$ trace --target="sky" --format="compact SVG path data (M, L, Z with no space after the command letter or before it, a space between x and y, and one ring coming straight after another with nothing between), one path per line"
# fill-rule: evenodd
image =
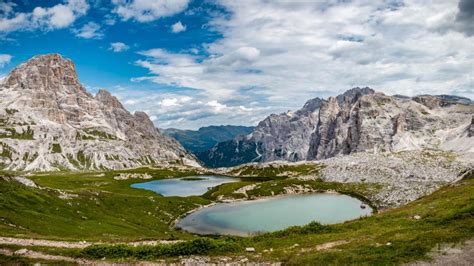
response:
M224 124L255 125L269 114L299 109L310 98L334 96L356 86L363 87L367 86L390 95L451 94L474 99L474 0L370 0L288 1L250 0L239 1L223 0L71 0L58 1L44 0L0 0L0 77L6 76L17 65L38 54L59 53L75 62L80 82L93 94L103 87L119 98L129 111L146 111L157 127L164 128L196 129L203 126Z

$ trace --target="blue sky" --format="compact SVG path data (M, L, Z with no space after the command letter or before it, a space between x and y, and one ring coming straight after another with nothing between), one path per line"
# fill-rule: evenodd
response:
M59 53L74 61L81 82L92 93L103 87L116 95L130 111L145 110L158 127L195 128L212 124L233 124L254 125L270 113L278 113L299 108L310 98L335 95L355 86L368 86L388 94L453 94L473 98L474 47L473 4L470 0L390 1L276 1L252 0L241 1L143 0L68 0L62 1L0 0L0 76L5 76L18 64L38 54Z

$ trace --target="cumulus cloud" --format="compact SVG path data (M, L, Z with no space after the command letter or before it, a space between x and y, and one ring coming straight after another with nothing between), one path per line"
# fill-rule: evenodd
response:
M178 21L178 22L172 25L171 28L171 29L173 33L177 33L181 32L186 31L186 25L184 25L180 22L182 21Z
M124 43L120 42L113 42L115 43L111 43L110 46L109 50L112 50L114 52L120 52L127 51L130 47Z
M0 54L0 68L2 68L11 61L12 56L8 54Z
M256 123L266 115L269 111L267 107L258 106L250 104L246 107L242 106L232 106L220 101L207 99L201 95L184 96L177 93L167 93L152 91L145 91L131 90L121 91L112 89L113 93L122 101L127 109L132 111L141 110L147 112L157 127L164 128L172 127L181 129L198 128L206 124L243 124L243 119L248 123Z
M276 1L217 1L229 12L224 15L213 17L208 26L224 37L204 46L206 57L201 57L190 52L172 53L161 48L141 52L144 57L135 63L149 70L150 75L133 79L196 89L202 93L208 102L215 100L230 107L236 107L256 97L259 104L268 106L273 113L301 107L307 99L321 95L336 94L355 86L369 86L389 94L401 94L412 95L426 93L435 94L472 91L472 64L474 49L471 39L457 31L440 29L457 19L458 4L450 1L434 0L428 5L422 1L408 1L398 5L392 1L337 1L326 3L319 1L310 1L295 3Z
M101 29L100 25L94 22L88 22L88 23L82 26L81 28L73 30L77 37L87 39L102 39L104 35L101 30Z
M133 0L129 1L125 0L111 0L115 7L114 12L118 15L124 20L132 19L141 22L148 22L153 21L162 17L168 17L174 15L183 11L188 7L189 0L162 0L158 1L140 0Z
M74 23L77 18L86 14L89 8L89 6L86 0L68 0L66 2L49 7L35 7L32 12L27 13L21 12L14 12L15 4L8 2L0 4L0 11L3 11L0 15L0 33L8 33L19 30L30 30L34 29L51 30L65 28Z

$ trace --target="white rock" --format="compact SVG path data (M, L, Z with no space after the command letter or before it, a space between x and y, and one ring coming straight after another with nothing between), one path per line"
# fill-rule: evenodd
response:
M28 253L30 251L27 249L21 249L17 250L13 253L16 255L24 255Z
M255 248L252 247L248 247L244 250L247 252L255 252Z

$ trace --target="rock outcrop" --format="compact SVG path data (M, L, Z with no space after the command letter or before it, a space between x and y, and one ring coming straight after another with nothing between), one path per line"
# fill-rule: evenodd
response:
M337 155L363 152L380 153L406 150L439 149L460 152L474 152L472 117L474 113L474 104L468 99L460 97L444 95L434 96L424 95L411 98L404 96L388 96L368 88L354 88L340 95L324 100L317 98L310 101L300 110L294 113L289 112L278 115L272 115L263 120L249 136L218 144L210 150L204 156L200 156L207 165L215 167L228 166L251 162L318 160L333 157Z
M389 152L405 150L418 150L426 148L449 150L467 152L474 152L474 139L466 139L463 132L459 132L458 128L465 128L474 112L474 104L460 104L445 100L436 96L419 96L408 99L402 99L378 93L362 93L342 103L331 98L321 106L318 125L312 137L307 159L309 160L330 158L339 154L349 154L357 152ZM466 143L461 149L454 141L460 142L460 137Z
M310 137L318 121L318 109L324 101L319 98L315 98L310 100L300 109L295 112L290 111L280 114L272 114L259 123L252 133L246 136L239 136L233 140L219 143L208 151L198 154L198 158L202 160L206 165L214 167L227 167L249 162L262 162L278 160L294 161L298 161L306 159L309 147Z
M174 140L164 136L158 131L145 113L139 112L132 114L125 109L118 99L105 90L100 90L94 98L80 83L73 63L57 54L51 54L35 57L15 68L0 84L0 167L13 170L20 170L99 169L115 169L135 167L154 164L181 163L185 162L197 165L195 158L187 153L181 145Z

